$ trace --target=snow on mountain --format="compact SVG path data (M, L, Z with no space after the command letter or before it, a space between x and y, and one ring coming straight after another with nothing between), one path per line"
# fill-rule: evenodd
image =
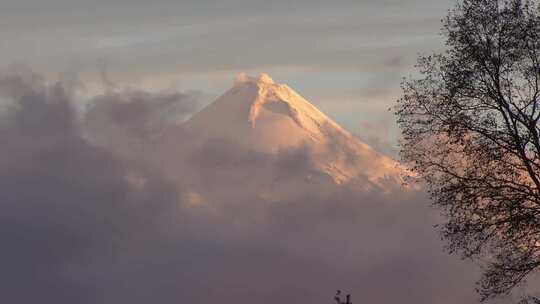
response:
M297 150L302 151L319 174L328 176L337 184L364 183L383 187L388 182L399 183L402 179L404 171L397 162L377 152L356 138L337 124L287 85L275 83L270 76L263 74L258 77L252 77L242 74L237 76L233 87L213 103L195 115L185 123L184 127L188 134L192 134L190 145L194 147L201 147L210 142L225 142L242 151L251 151L268 155L278 155ZM305 178L309 180L314 172L310 172Z

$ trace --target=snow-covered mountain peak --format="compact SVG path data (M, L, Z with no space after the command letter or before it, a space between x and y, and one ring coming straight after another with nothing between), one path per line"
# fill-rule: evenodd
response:
M236 78L235 85L217 100L187 121L185 126L193 135L194 140L199 143L193 146L203 145L208 142L225 142L239 149L277 155L285 151L303 150L308 152L310 159L318 170L332 177L338 184L364 178L377 185L387 178L399 180L402 170L396 162L389 158L376 152L370 147L353 136L328 117L287 85L275 83L270 76L263 74L258 77L251 77L241 73Z
M264 120L264 113L283 116L281 118L288 118L301 128L308 132L313 139L321 140L321 132L320 128L324 125L329 124L338 129L343 133L347 133L308 101L301 96L288 86L284 84L278 84L267 74L263 73L258 77L249 76L244 73L240 73L235 80L235 86L220 99L231 100L227 103L237 103L241 102L248 111L247 120L254 129L259 120ZM234 98L227 98L228 95L234 95Z
M300 127L311 133L312 136L318 137L319 130L320 126L330 120L320 111L296 92L286 85L275 83L269 75L262 74L257 78L246 76L247 80L241 83L237 83L236 90L240 96L242 93L249 94L249 90L255 90L255 96L250 101L248 121L254 129L258 120L262 118L261 114L268 112L285 116L291 119ZM242 84L245 88L241 88Z

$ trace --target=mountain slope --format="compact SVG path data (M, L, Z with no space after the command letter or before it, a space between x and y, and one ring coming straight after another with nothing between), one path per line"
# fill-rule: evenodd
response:
M400 182L403 170L395 161L377 152L357 139L329 118L301 96L286 85L276 83L267 75L263 74L257 78L241 75L237 77L234 87L185 123L186 130L192 134L195 142L193 145L198 146L210 142L225 141L234 145L241 149L270 154L276 154L297 149L307 151L315 168L328 175L339 185L360 179L379 185L389 180Z

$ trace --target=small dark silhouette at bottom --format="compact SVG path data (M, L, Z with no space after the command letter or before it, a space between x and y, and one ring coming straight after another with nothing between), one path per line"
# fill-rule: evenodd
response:
M345 300L345 302L342 298L341 294L341 290L337 290L337 292L334 298L337 304L352 304L351 299L351 295L349 294L346 295Z

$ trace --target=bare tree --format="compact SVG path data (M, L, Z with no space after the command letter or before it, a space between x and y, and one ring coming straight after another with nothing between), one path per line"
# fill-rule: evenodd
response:
M540 304L540 299L532 297L526 297L522 299L522 301L518 304Z
M413 171L425 181L434 204L441 207L448 220L442 228L443 235L448 241L448 247L451 252L459 252L466 258L481 258L486 267L478 288L483 300L508 293L540 267L540 89L540 9L534 1L520 0L464 0L459 2L443 21L443 34L446 38L446 52L420 57L418 61L419 77L405 80L402 85L404 93L394 109L403 134L402 158L410 163Z

